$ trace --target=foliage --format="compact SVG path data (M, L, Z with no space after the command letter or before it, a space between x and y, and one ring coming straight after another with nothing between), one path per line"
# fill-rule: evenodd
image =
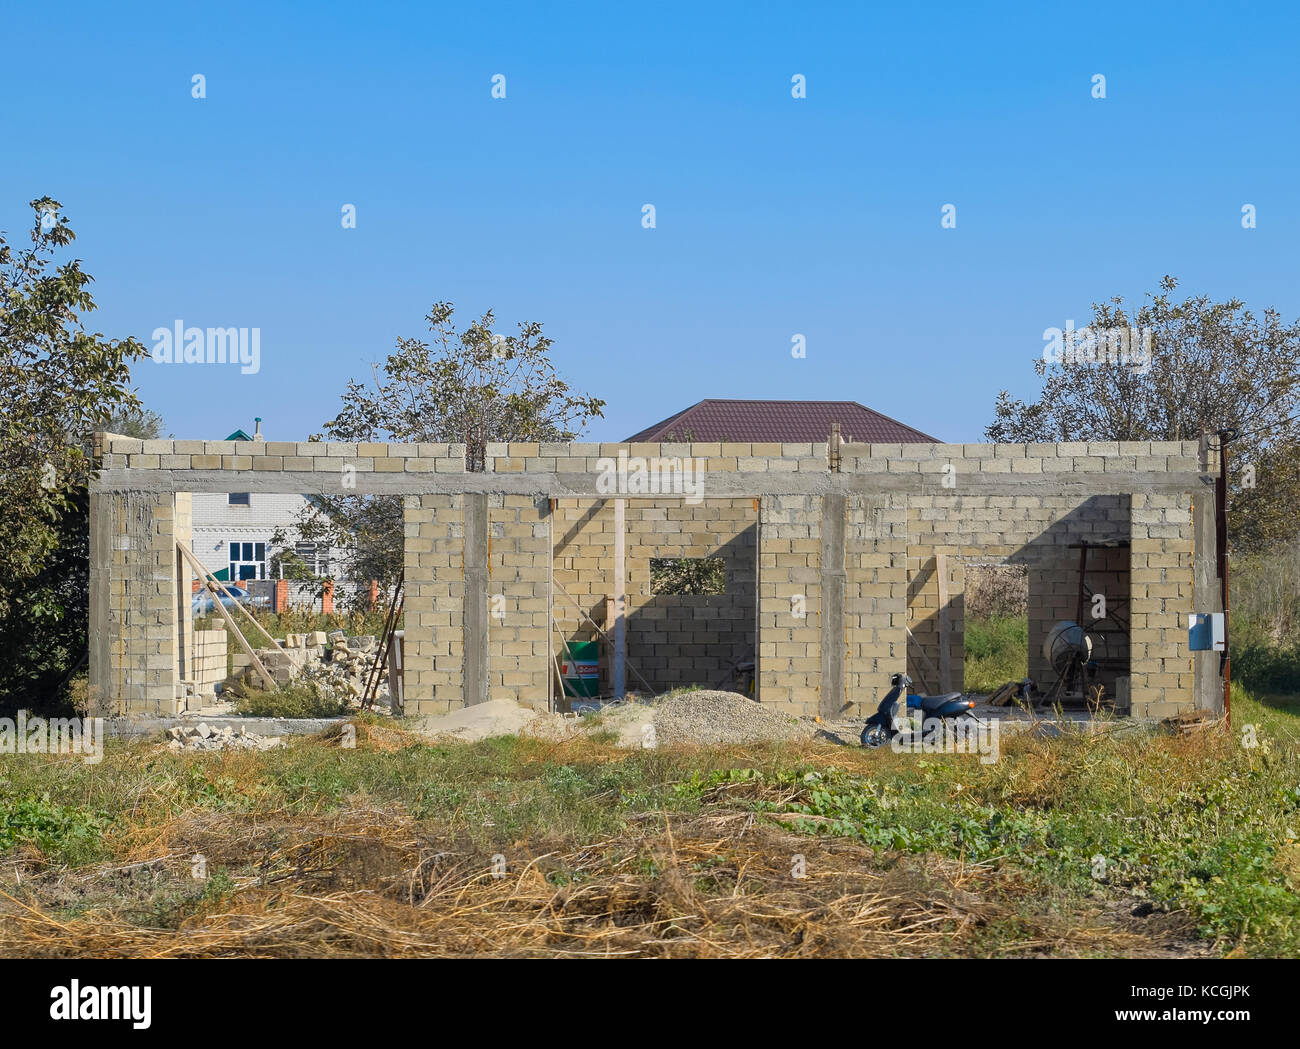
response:
M1028 570L1024 564L970 564L966 566L963 610L967 619L1026 615L1028 606Z
M726 564L723 558L714 557L710 558L652 558L650 566L651 593L658 595L715 595L725 593L726 575Z
M305 718L334 717L343 714L348 709L344 700L325 694L315 682L298 681L285 685L273 691L251 690L237 700L238 713L252 717Z
M1070 889L1086 892L1100 883L1165 909L1186 909L1197 917L1202 935L1243 945L1250 953L1291 955L1300 948L1300 880L1289 866L1296 848L1294 823L1300 812L1300 797L1294 787L1300 759L1294 747L1264 736L1256 750L1241 746L1237 738L1216 734L1189 741L1164 741L1160 737L1081 733L1052 740L1004 740L1001 760L993 766L974 766L949 757L909 758L911 767L903 776L854 773L835 768L785 774L772 784L789 799L758 805L795 829L811 834L853 837L886 849L957 856L968 862L1011 863ZM1260 706L1239 690L1233 695L1239 725L1260 720Z
M550 359L552 343L538 322L521 323L515 336L494 332L495 317L491 310L459 332L452 323L454 308L449 302L437 302L426 317L432 339L401 338L383 364L374 364L370 382L348 381L341 410L313 440L322 438L348 443L375 442L465 444L467 470L483 470L487 442L574 441L587 421L601 416L604 401L577 393L558 375ZM297 524L303 539L356 551L345 571L354 583L366 584L373 579L391 588L402 566L403 510L401 498L349 495L341 485L339 494L316 496Z
M85 329L81 316L96 309L88 287L92 280L77 260L56 263L56 255L76 238L55 201L47 197L32 201L34 217L29 246L15 248L0 233L0 389L5 390L5 409L0 418L0 591L0 615L5 613L17 590L38 573L58 542L58 516L69 508L74 492L86 484L91 466L84 441L98 419L115 410L137 404L128 386L130 362L147 352L137 340L108 340Z
M320 631L327 633L342 629L350 636L365 635L378 636L383 633L387 612L386 607L366 612L353 610L323 614L310 608L292 607L276 614L262 609L252 609L253 617L273 638L280 639L291 633L299 634ZM194 619L195 630L211 629L225 623L218 613L213 612ZM404 616L397 616L397 629L404 629Z
M1253 621L1244 618L1239 621L1234 620L1230 632L1231 666L1232 678L1251 691L1263 694L1300 696L1300 639L1294 638L1284 642L1277 642L1263 633Z
M1093 306L1092 330L1137 328L1152 335L1150 368L1037 359L1034 368L1044 382L1037 400L1025 403L1004 390L998 395L993 422L985 429L987 439L998 442L1196 440L1201 433L1235 428L1241 435L1230 445L1233 459L1230 512L1233 543L1255 550L1298 533L1293 507L1300 496L1300 324L1285 324L1274 308L1257 316L1236 299L1214 303L1205 294L1172 301L1177 279L1165 276L1159 293L1130 309L1119 296ZM1255 487L1246 485L1245 466L1253 466Z
M100 766L22 754L0 765L0 800L48 795L47 805L111 821L101 841L118 865L169 855L178 841L219 861L230 877L222 907L237 914L231 953L268 950L246 938L294 898L322 894L335 920L365 899L412 891L420 913L432 905L424 890L449 876L436 857L462 863L477 884L499 884L483 875L489 857L499 852L546 879L538 907L554 908L554 885L617 878L618 891L600 892L598 916L605 926L635 917L639 904L673 891L663 876L701 834L710 843L758 844L747 857L711 854L687 874L699 893L727 870L767 864L790 890L789 856L808 854L809 883L837 883L848 874L828 865L834 855L860 874L890 872L887 887L848 881L846 906L824 926L787 922L798 941L873 914L887 923L875 952L996 954L1127 953L1160 943L1157 929L1181 929L1174 949L1199 949L1189 938L1199 929L1207 951L1293 957L1300 948L1300 855L1297 851L1300 711L1266 707L1234 691L1234 735L1212 730L1188 736L1145 730L1077 731L1051 737L1005 733L994 765L963 755L918 755L803 743L621 751L588 739L497 738L472 744L429 744L380 719L357 718L356 749L340 749L338 732L290 740L288 747L263 753L173 754L150 744L109 743ZM100 928L123 909L121 894L134 892L93 867L67 873L60 885L93 886L101 901ZM935 939L906 947L902 907L910 901L936 900ZM365 923L365 951L388 950L406 939L408 915L394 925ZM179 899L138 920L146 945L159 926L176 927L189 904ZM1047 924L1033 933L987 903L1000 884L1020 917L1041 915ZM726 898L747 900L746 935L752 934L757 890L724 880ZM957 894L930 875L946 868L980 879ZM34 879L30 907L60 906L67 891L45 892ZM386 831L414 855L376 859ZM1095 939L1097 915L1110 915L1123 938ZM333 941L312 934L302 953L321 952ZM477 915L459 884L454 882L457 909ZM514 928L531 911L512 904L507 915ZM581 918L570 901L562 918L566 928ZM111 926L124 946L133 930L119 923ZM171 885L194 885L183 865ZM773 822L807 838L777 837ZM267 875L280 879L262 904ZM1139 913L1176 912L1147 923ZM1258 747L1241 745L1248 724Z
M38 710L56 710L66 683L84 659L86 649L88 586L88 481L92 465L91 436L96 429L151 431L162 423L155 414L141 412L129 384L129 364L147 352L135 339L111 340L85 329L82 317L96 308L88 288L92 280L77 260L58 262L57 257L75 238L57 202L47 197L32 202L34 220L29 247L13 247L0 232L0 388L5 389L5 410L0 415L0 655L0 710L24 705Z
M48 858L56 862L81 863L97 858L101 851L101 838L110 821L104 814L78 807L53 803L47 791L38 795L0 796L0 853L23 844L35 846Z
M1238 626L1248 623L1271 641L1300 641L1300 539L1261 552L1237 554L1231 557L1230 575L1232 626L1234 635Z

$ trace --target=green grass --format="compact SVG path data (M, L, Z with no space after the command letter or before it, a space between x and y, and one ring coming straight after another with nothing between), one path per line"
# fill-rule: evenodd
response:
M52 801L48 792L37 793L33 790L12 794L0 789L0 854L20 846L34 846L56 863L72 865L93 862L105 854L101 835L111 823L111 817L104 813L80 806L63 805Z
M1028 668L1028 615L983 618L968 618L965 624L964 645L964 690L981 693L990 693L1007 682L1024 678Z
M581 848L671 817L707 816L743 810L802 834L859 841L878 850L967 860L1023 878L1026 908L1084 907L1097 900L1185 913L1220 954L1300 955L1300 701L1255 699L1238 687L1233 696L1233 731L1177 736L1146 729L1075 733L1054 739L1003 735L1001 760L989 766L959 755L913 755L803 744L622 751L587 740L564 744L510 736L467 745L418 743L364 718L361 746L347 751L326 739L299 739L286 749L266 753L180 754L112 742L99 766L20 754L0 764L0 852L25 847L72 868L109 857L120 863L179 819L185 826L293 826L293 820L356 811L400 812L417 821L421 838L465 842L489 855L522 842L570 842ZM995 953L1017 934L990 928L981 949ZM368 731L393 736L391 746L366 745Z
M1084 732L1051 741L1018 741L997 765L982 767L945 757L909 758L907 767L872 776L838 770L808 774L795 799L765 808L805 833L853 837L880 848L959 857L974 862L1012 863L1061 888L1084 893L1103 883L1122 894L1195 915L1203 936L1259 954L1293 956L1300 951L1300 760L1294 743L1300 730L1300 709L1264 705L1237 688L1234 693L1234 730L1230 736L1177 739L1144 733L1118 738ZM799 788L799 781L787 774L777 785Z

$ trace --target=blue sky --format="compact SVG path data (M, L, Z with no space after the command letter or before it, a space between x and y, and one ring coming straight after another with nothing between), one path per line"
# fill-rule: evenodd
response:
M909 5L905 4L437 4L95 4L7 5L0 30L0 229L24 238L32 199L47 193L64 203L99 305L92 328L150 343L153 329L174 324L261 328L261 370L139 363L133 374L141 395L176 437L219 437L261 415L269 439L304 439L335 413L344 384L406 336L420 336L432 301L453 300L462 322L493 306L502 328L536 318L555 341L555 363L576 386L609 402L589 436L615 441L704 397L855 399L947 440L980 440L999 388L1032 395L1044 329L1088 320L1092 301L1153 291L1164 272L1180 276L1182 289L1300 314L1296 245L1300 231L1300 15L1292 4ZM940 228L941 207L956 204L957 228ZM341 228L342 205L356 205L357 229ZM1256 205L1257 229L1241 228L1244 203ZM807 98L791 98L792 75L806 76ZM807 337L807 358L791 357L793 334ZM192 75L206 77L206 99L191 98ZM657 228L641 227L643 204L655 205ZM1106 99L1091 97L1095 73L1106 76ZM496 73L506 76L506 99L490 95Z

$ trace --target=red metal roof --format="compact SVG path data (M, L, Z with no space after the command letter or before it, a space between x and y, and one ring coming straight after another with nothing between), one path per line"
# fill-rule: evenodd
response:
M840 422L843 440L866 443L937 443L937 439L853 401L722 400L706 399L627 438L627 442L652 442L688 439L701 442L827 442L833 422Z

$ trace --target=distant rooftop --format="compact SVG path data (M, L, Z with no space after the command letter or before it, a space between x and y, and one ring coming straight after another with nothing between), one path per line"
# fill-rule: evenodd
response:
M705 399L627 438L628 442L696 441L701 442L826 442L829 438L833 422L839 422L843 440L864 443L938 443L936 438L853 401L735 400Z

